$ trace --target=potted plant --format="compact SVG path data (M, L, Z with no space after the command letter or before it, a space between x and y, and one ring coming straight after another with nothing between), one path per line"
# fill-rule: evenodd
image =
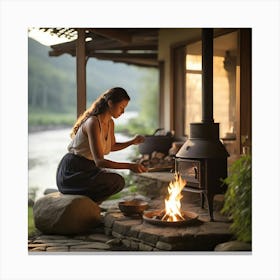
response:
M252 237L252 162L251 155L244 154L230 166L229 171L229 176L223 180L228 186L225 196L224 205L220 213L227 214L232 219L232 223L230 228L235 235L238 241L242 241L244 242L251 243Z

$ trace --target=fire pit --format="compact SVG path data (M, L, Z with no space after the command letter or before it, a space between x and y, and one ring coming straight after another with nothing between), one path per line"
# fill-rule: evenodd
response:
M196 213L187 211L181 211L181 215L183 219L176 221L172 221L162 220L162 219L164 215L164 211L162 210L155 210L153 211L145 211L143 215L143 220L151 224L157 225L168 226L180 226L189 225L193 223L193 222L197 220L198 216Z
M176 172L174 180L169 183L168 190L168 195L165 201L165 209L161 210L145 211L143 215L143 219L149 223L157 225L170 226L179 226L189 224L198 218L198 215L195 213L187 211L181 211L181 203L180 201L183 196L182 196L181 192L185 185L186 185L186 181L182 179L179 173Z

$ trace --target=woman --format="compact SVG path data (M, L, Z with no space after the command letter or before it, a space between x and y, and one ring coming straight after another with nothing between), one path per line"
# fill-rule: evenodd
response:
M146 172L146 168L142 165L137 163L117 162L106 159L103 157L113 151L121 150L131 145L140 143L144 141L144 137L139 135L135 136L132 140L122 143L116 142L114 131L114 122L111 117L116 118L122 115L130 99L127 93L123 88L116 87L107 91L98 98L77 120L72 129L71 136L72 140L68 147L68 152L62 159L58 166L56 179L58 188L61 193L86 195L99 204L110 196L122 190L125 184L123 176L105 169L128 169L136 173Z

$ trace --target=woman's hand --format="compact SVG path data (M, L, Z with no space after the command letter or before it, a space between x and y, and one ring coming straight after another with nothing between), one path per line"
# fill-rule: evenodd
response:
M133 172L136 173L140 173L147 172L148 169L144 166L141 164L136 163L132 163L131 162L130 167L129 169Z
M145 137L141 135L136 135L132 140L132 144L136 144L134 145L142 143L145 141Z

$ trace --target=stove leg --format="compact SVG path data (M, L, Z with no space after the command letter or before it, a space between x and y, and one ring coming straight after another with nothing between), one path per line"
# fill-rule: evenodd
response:
M210 218L211 223L212 222L214 221L213 212L213 203L214 195L212 194L207 193L207 194L208 210Z
M201 208L204 208L205 195L202 191L200 194L201 202Z
M201 208L204 208L205 196L207 201L208 207L208 211L210 219L210 221L214 221L213 212L213 201L214 195L205 193L206 192L202 192L201 194L200 192L201 202Z

